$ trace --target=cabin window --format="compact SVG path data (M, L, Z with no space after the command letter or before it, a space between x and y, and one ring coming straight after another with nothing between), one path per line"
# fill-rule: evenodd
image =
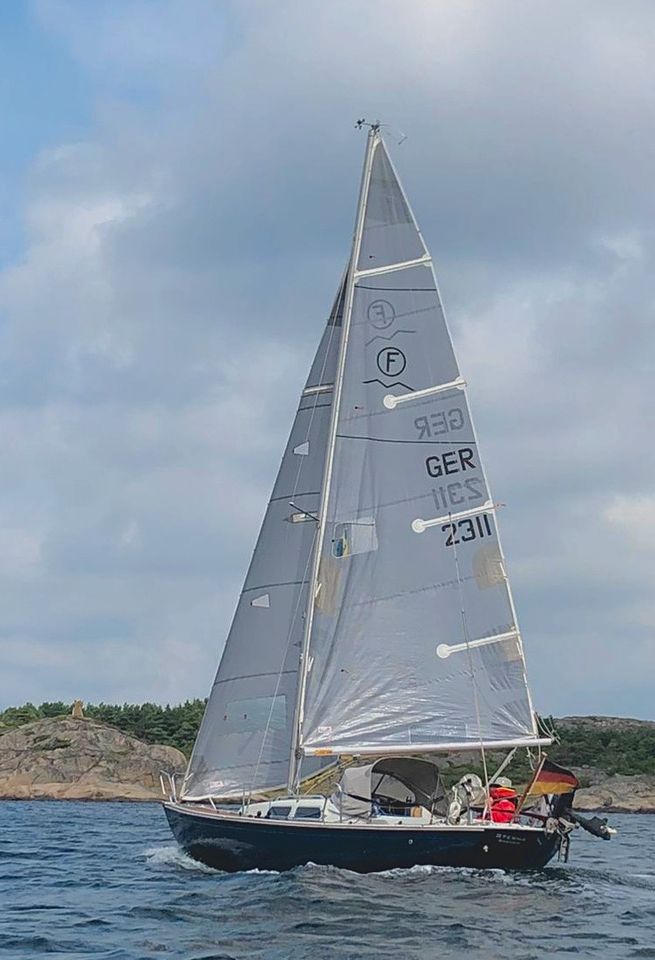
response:
M337 558L343 558L353 555L377 550L378 544L376 533L375 522L374 518L364 518L346 523L339 523L335 525L332 546L332 553Z
M267 815L267 818L276 819L287 819L291 809L291 805L286 804L284 805L276 805L271 807Z
M232 701L225 705L221 733L232 734L252 733L266 730L273 731L287 729L287 719L286 696L280 694L275 697L269 697L251 698Z
M322 811L320 807L316 806L298 806L295 811L293 817L295 819L308 819L317 820L321 819L321 815Z

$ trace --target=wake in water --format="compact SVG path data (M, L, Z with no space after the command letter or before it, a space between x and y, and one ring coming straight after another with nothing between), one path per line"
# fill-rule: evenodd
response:
M655 874L633 872L620 876L610 870L571 865L556 865L529 872L507 871L500 869L482 869L426 865L418 865L408 868L395 868L364 875L337 867L321 865L311 862L286 872L254 869L230 875L193 859L174 843L150 848L144 851L144 856L148 864L157 868L169 868L218 877L274 876L279 877L317 879L324 877L342 878L352 884L365 877L391 881L405 882L420 881L431 877L440 878L449 883L473 882L485 885L503 885L515 888L541 888L550 886L583 892L604 883L620 886L655 890Z
M148 863L154 866L168 866L195 872L210 874L219 874L220 872L190 857L179 847L175 844L169 844L148 849L144 851L144 855Z
M219 876L226 876L225 872L221 871L195 860L188 855L176 844L169 844L145 850L144 855L148 863L157 866L170 866L180 868L185 870ZM278 871L253 869L249 871L244 871L241 875L280 875Z

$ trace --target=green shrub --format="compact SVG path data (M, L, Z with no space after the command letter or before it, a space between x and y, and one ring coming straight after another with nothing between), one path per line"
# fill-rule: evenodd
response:
M568 723L548 717L547 724L555 730L558 741L546 751L553 760L567 767L596 767L606 772L625 775L642 774L655 774L655 724L622 724L620 720L604 726L591 722ZM149 702L142 704L87 704L84 709L86 716L103 722L146 742L173 746L189 756L203 715L206 699L193 699L177 705L162 706ZM34 720L70 714L73 705L59 701L42 703L38 707L31 703L8 708L0 714L0 733ZM525 751L516 754L510 773L516 782L528 780L530 773ZM458 778L458 771L454 769L450 777ZM478 769L474 761L470 769Z

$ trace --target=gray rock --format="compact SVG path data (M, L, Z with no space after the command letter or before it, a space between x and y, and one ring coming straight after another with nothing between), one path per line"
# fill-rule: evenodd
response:
M644 813L655 813L655 774L628 776L608 775L594 783L577 791L575 801L575 808L582 811L594 811Z
M27 723L0 736L0 799L149 800L162 799L158 778L161 770L180 773L186 768L186 759L180 751L172 747L146 744L110 726L88 718L78 719L66 716Z

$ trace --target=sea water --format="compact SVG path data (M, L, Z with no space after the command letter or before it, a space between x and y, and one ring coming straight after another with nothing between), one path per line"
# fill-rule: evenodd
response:
M231 958L270 958L274 960L336 960L349 958L482 958L509 960L556 958L655 958L655 816L611 816L619 834L608 843L575 831L569 865L557 864L530 874L420 867L369 875L310 865L286 873L260 872L225 874L199 865L181 853L172 839L161 808L148 804L47 802L0 802L0 957L21 960L37 957L104 960L227 960Z

